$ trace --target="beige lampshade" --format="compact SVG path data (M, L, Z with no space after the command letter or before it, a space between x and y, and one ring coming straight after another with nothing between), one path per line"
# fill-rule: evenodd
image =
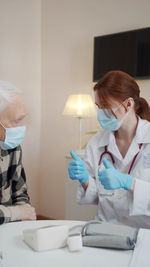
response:
M88 94L70 94L66 102L65 107L63 113L63 115L67 116L78 117L89 117L96 116L96 109L92 99L90 95Z

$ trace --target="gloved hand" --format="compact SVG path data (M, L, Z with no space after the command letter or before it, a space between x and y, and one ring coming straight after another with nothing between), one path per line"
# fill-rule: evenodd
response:
M89 175L89 173L84 162L75 152L71 150L70 153L70 154L74 160L70 162L68 167L69 177L73 180L79 180L80 183L86 183L84 182L88 181Z
M123 188L126 190L130 190L132 185L133 177L130 175L122 173L116 169L108 162L106 158L102 158L104 159L102 161L106 169L99 172L98 175L99 179L101 183L104 187L104 189L108 190L112 190L116 189Z

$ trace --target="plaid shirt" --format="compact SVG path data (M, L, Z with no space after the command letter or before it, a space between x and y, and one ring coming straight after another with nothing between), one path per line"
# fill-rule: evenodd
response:
M29 197L27 193L26 177L25 174L24 169L22 165L22 154L21 145L16 148L8 150L4 150L0 148L0 224L1 224L12 221L21 220L21 213L19 208L18 205L29 203Z

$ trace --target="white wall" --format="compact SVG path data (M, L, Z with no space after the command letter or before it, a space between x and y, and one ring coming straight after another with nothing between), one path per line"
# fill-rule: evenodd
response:
M92 73L93 51L93 37L99 35L112 33L150 26L150 18L149 14L150 8L150 0L114 0L110 1L106 0L64 0L60 1L56 0L43 0L42 3L42 117L41 148L41 164L42 174L40 182L40 213L53 218L64 218L65 210L65 186L66 180L65 159L65 155L71 148L76 149L78 144L78 124L76 119L70 118L66 118L61 115L67 96L71 93L76 93L80 92L92 94ZM141 93L150 99L150 80L145 81L140 81ZM96 119L84 120L84 131L93 130L97 128Z
M39 166L40 158L40 129L41 107L41 0L0 0L0 79L7 80L15 84L19 88L23 90L25 99L28 107L28 125L27 134L23 146L23 160L27 176L27 180L32 204L36 207L38 213L38 185L40 164Z

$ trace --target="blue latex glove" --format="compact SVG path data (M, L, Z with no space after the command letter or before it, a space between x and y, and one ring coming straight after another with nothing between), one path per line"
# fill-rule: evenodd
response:
M102 158L104 159L102 161L106 169L99 172L98 175L99 179L101 183L104 187L104 189L108 190L112 190L116 189L123 188L126 190L130 190L131 188L133 179L131 175L126 174L122 173L116 169L108 162L106 158Z
M84 162L75 152L71 150L70 153L70 154L74 160L70 162L68 167L69 177L73 180L79 180L80 183L86 183L84 182L88 181L89 175L89 173Z

